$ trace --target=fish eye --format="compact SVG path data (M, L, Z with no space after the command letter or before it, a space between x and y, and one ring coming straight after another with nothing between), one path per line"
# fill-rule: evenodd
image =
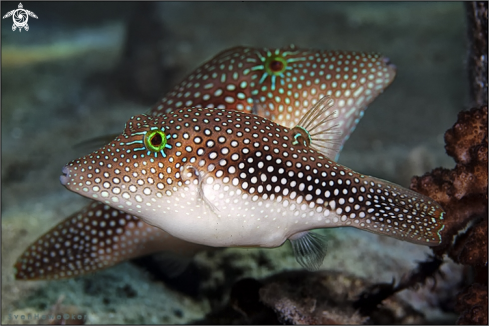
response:
M285 71L287 66L287 62L283 57L279 56L270 56L272 57L268 57L265 63L265 67L268 73L272 75L280 75Z
M155 152L159 152L164 149L167 143L167 138L164 132L160 130L154 130L149 132L145 135L144 142L148 150Z
M281 61L277 60L273 60L269 65L270 70L275 71L275 72L278 71L282 70L284 65Z

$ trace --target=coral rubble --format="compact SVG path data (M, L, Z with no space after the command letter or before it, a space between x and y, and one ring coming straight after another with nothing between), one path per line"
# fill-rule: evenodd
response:
M374 284L368 287L359 295L357 300L352 304L362 315L367 316L378 310L384 300L390 297L396 293L409 288L414 289L418 289L421 285L425 285L428 279L432 279L434 283L433 289L436 285L436 275L439 274L443 276L440 267L444 261L435 256L431 256L427 261L419 262L417 268L407 275L404 275L399 283L395 286L395 280L390 283L380 283Z

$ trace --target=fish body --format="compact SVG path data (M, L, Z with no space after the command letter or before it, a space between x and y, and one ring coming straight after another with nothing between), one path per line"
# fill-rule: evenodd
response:
M234 110L199 108L183 108L159 117L138 114L127 122L124 132L112 142L91 154L71 162L63 168L61 183L70 190L136 216L176 237L187 241L215 247L243 246L276 247L288 239L295 240L306 235L309 230L329 227L350 226L424 245L438 245L441 240L438 232L443 228L443 211L439 205L429 198L389 182L355 172L335 162L303 141L295 141L304 127L289 129L260 116ZM330 106L322 106L319 113L307 116L311 119L318 115L331 115ZM314 121L305 123L315 129ZM318 123L329 125L330 121L325 120Z
M113 208L103 203L95 201L79 211L71 215L38 239L24 251L15 264L16 271L15 275L17 279L41 280L60 279L78 276L109 267L126 260L162 251L162 248L182 256L190 257L197 252L203 250L202 246L179 239L158 228L151 226L134 216Z
M259 115L284 126L292 128L298 124L301 118L315 103L320 97L329 96L336 102L338 117L335 121L337 132L342 135L338 140L340 150L354 130L368 105L389 86L396 76L396 67L385 57L377 53L346 51L331 51L303 49L292 46L273 49L245 47L241 46L225 50L197 69L165 96L151 109L150 114L156 116L184 107L229 108ZM322 128L328 128L332 125L323 125ZM330 158L337 160L336 156Z
M161 99L147 114L156 117L162 116L177 108L187 106L232 109L256 114L292 128L297 125L304 113L323 96L328 95L336 99L341 106L337 109L335 142L321 149L324 154L336 159L342 146L354 129L366 108L393 80L396 74L396 69L387 58L375 53L311 50L290 46L279 49L265 49L246 47L237 47L225 50L192 72ZM56 279L70 277L111 266L124 260L159 251L177 251L181 248L193 248L188 252L194 252L200 248L195 243L188 243L146 223L135 215L128 214L100 202L95 202L68 217L29 246L17 261L15 275L17 279ZM119 224L119 216L132 219L141 238L126 244L130 254L119 246L110 248L110 253L97 246L87 246L78 234L86 232L85 228L95 223L100 224L97 243L112 243L113 247L119 239L109 226ZM219 212L203 195L209 191L207 184L197 188L204 208L212 213ZM89 269L66 263L81 260ZM102 212L107 218L102 222L96 212ZM68 238L58 236L62 233L76 241L64 241ZM329 125L319 125L320 129L328 131ZM58 252L62 244L69 250ZM199 170L187 165L194 174ZM133 232L126 227L123 232ZM77 223L72 222L74 218L79 219ZM153 233L142 230L153 229ZM201 250L210 248L200 246Z

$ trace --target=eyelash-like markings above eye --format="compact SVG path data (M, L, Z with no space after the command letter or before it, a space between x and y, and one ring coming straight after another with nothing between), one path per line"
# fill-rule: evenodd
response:
M267 58L265 62L265 69L268 74L273 75L281 75L287 68L287 60L283 57L275 55Z
M263 84L269 75L272 82L270 88L273 92L276 88L277 78L283 85L283 79L287 70L293 70L292 63L299 61L305 61L308 59L305 57L293 57L299 53L299 51L282 51L281 49L277 49L273 52L266 50L265 56L259 52L256 53L258 57L261 62L250 70L257 71L263 71L258 84Z
M133 135L143 135L143 140L138 140L126 143L124 145L129 145L137 143L144 145L143 147L139 148L133 149L133 151L138 151L147 150L147 154L148 156L154 153L154 157L157 157L159 152L164 158L168 155L164 152L165 148L171 149L173 147L166 141L171 138L171 134L167 134L164 132L165 128L161 126L161 130L156 127L151 127L151 130L131 134Z

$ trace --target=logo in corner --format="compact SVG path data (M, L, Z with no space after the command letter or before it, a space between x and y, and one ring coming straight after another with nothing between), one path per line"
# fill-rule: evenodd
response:
M18 28L20 33L22 29L23 27L27 32L29 29L29 27L27 23L28 21L28 17L30 16L37 19L39 17L32 12L28 10L23 9L23 4L19 2L18 9L13 10L4 15L2 18L3 19L7 18L11 16L13 17L13 21L12 30L14 31Z

